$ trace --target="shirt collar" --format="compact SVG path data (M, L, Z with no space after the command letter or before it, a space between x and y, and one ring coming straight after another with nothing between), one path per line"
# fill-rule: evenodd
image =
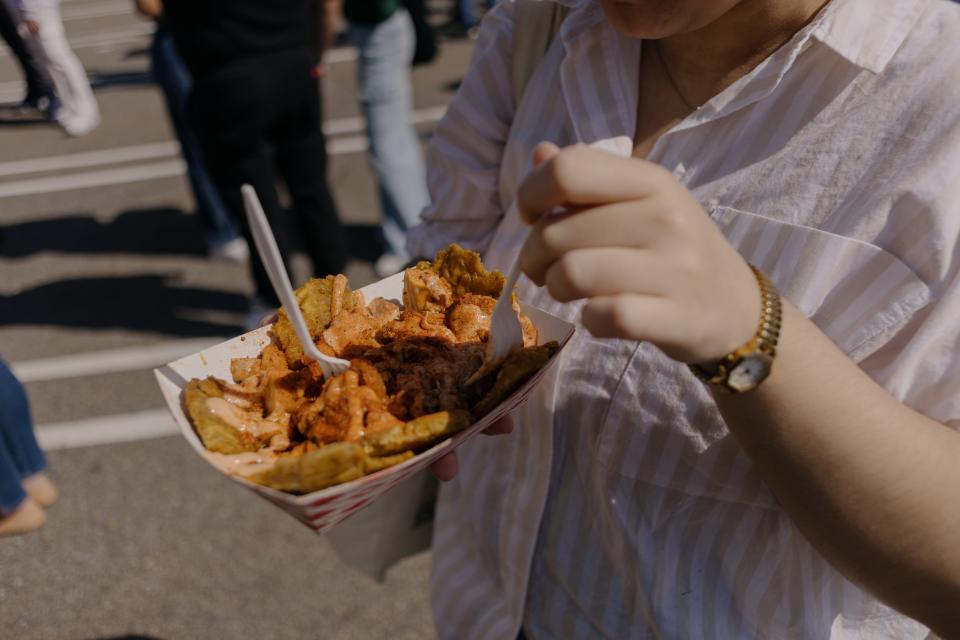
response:
M578 141L597 145L622 155L631 153L635 122L640 41L621 34L607 23L597 0L559 0L572 10L563 22L558 36L565 50L560 72L561 82ZM880 73L901 45L915 20L921 0L888 0L879 8L875 0L832 0L814 20L752 71L716 96L671 131L676 132L722 117L757 101L775 91L798 57L815 42L827 46L850 63L873 73ZM604 73L603 80L618 99L601 101L586 99L584 93L590 94L598 72Z
M881 73L905 39L916 19L920 8L920 0L897 0L879 3L875 0L833 0L809 27L811 36L832 49L851 63L877 74Z

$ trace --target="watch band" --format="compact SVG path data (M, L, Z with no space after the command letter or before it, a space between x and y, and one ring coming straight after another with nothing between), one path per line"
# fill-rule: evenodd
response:
M729 383L730 374L746 357L762 354L771 362L775 356L782 323L782 305L780 295L775 286L762 271L753 265L749 265L756 279L761 293L761 306L760 319L756 333L750 340L721 359L715 366L715 370L710 370L699 364L690 364L689 368L701 381L724 389L731 392L740 392L748 389L732 387ZM751 389L758 385L759 381L749 388Z

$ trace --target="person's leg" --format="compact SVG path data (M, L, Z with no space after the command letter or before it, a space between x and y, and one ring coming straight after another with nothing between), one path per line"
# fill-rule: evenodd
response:
M250 264L256 298L274 306L280 305L262 263L257 255L246 221L240 189L242 184L251 184L256 190L283 256L289 256L289 243L286 224L275 187L276 172L265 136L264 102L272 99L269 88L262 85L259 65L242 63L212 77L197 79L190 99L190 109L208 169L223 201L236 220L240 221L250 249Z
M473 4L473 0L457 0L456 5L456 10L457 16L461 24L467 29L469 29L475 25L476 21Z
M192 79L188 70L177 52L172 36L167 29L159 24L151 48L151 63L154 79L163 91L170 119L179 140L182 154L187 164L189 178L197 205L197 211L207 245L213 250L241 238L240 225L225 206L207 171L202 151L187 109L187 104L192 84Z
M409 65L414 45L414 30L408 14L401 9L390 19L373 28L355 30L359 52L358 68L361 106L367 122L371 164L378 181L381 199L383 232L388 244L388 252L402 259L407 258L405 247L405 231L417 223L423 209L429 202L422 148L411 120L413 105Z
M335 205L327 181L325 139L322 129L321 105L318 81L311 76L311 62L307 56L294 55L272 66L272 75L275 119L272 130L272 138L276 149L278 166L290 193L303 235L304 244L313 263L314 273L319 276L341 273L345 267L348 256L346 235L338 217Z
M45 67L51 78L61 103L61 114L57 119L68 134L77 136L84 135L99 125L100 119L98 106L84 69L67 42L59 8L48 8L36 13L35 17L40 26L39 33L31 38L36 44L34 50L37 54L38 62Z
M10 9L4 0L0 0L0 35L7 44L18 61L22 70L27 87L26 95L23 102L35 107L41 98L49 98L53 95L49 81L38 68L31 54L17 29L17 23Z
M29 496L22 482L26 478L41 478L46 465L46 460L34 437L27 399L22 386L4 362L0 360L0 535L21 533L35 529L42 525L45 519L39 507Z
M0 439L13 461L21 479L43 472L47 466L45 457L34 436L28 400L22 385L16 378L4 361L0 360Z

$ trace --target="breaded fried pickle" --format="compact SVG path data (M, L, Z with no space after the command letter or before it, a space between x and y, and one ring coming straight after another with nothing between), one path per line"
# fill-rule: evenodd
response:
M479 417L486 415L544 366L560 347L557 342L553 341L543 345L525 348L514 352L506 359L497 375L494 385L484 398L474 407L473 414Z
M294 292L306 322L310 334L314 342L318 340L340 310L352 310L356 301L352 291L348 287L346 277L342 275L311 279ZM292 366L301 361L303 351L292 325L285 311L281 307L278 311L278 319L271 330L287 357L288 363Z
M504 275L496 271L489 271L484 267L479 253L465 249L457 244L453 244L438 253L430 268L446 280L453 286L454 292L457 296L472 294L494 297L499 297L505 283Z
M367 437L365 444L368 452L375 456L386 456L409 450L419 450L424 449L462 430L471 424L472 420L470 413L465 411L452 411L435 413L417 418Z
M364 476L365 458L363 447L355 443L334 443L298 456L290 455L279 458L271 468L265 471L249 476L250 481L279 490L294 493L308 493Z
M225 422L211 409L208 401L212 398L222 400L224 393L215 378L209 377L203 380L194 379L187 383L184 393L184 401L186 412L204 445L208 450L220 453L229 454L257 451L261 446L259 441L251 433L239 431Z

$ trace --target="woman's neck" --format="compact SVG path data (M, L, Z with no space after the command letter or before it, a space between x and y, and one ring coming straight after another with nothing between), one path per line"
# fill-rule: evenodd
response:
M829 0L744 0L713 23L695 31L673 35L658 41L658 47L663 63L686 102L696 105L702 104L747 73L788 41L812 19Z
M753 69L807 24L829 0L745 0L707 27L653 41L644 41L639 80L640 87L633 155L646 158L659 137L691 112Z

